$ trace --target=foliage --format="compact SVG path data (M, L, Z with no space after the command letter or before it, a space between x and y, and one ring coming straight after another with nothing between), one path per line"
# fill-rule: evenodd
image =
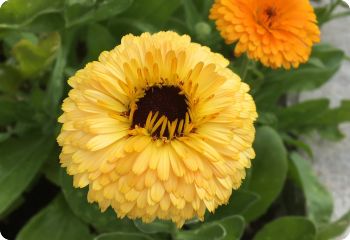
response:
M286 239L325 240L341 235L350 223L349 212L336 222L330 222L333 204L331 196L318 180L309 162L297 152L306 151L312 158L312 150L299 137L314 131L329 140L340 140L343 136L339 129L339 124L350 121L350 101L345 100L337 108L330 108L328 99L311 100L287 106L285 99L287 94L316 89L324 84L337 72L344 58L343 50L327 44L315 45L309 62L294 70L273 70L262 67L258 62L248 62L244 56L237 59L232 56L232 46L226 46L207 16L212 0L149 0L51 0L49 4L44 0L31 1L23 0L9 0L0 9L0 213L0 230L6 235L7 221L15 231L10 237L20 240L43 239L89 239L102 240L125 239L146 240L155 239L231 239L280 240L282 234ZM146 225L138 220L118 219L111 209L102 214L96 205L87 203L85 189L73 189L71 177L61 171L58 162L59 151L55 139L60 128L57 119L60 113L60 105L69 88L65 80L88 62L97 59L100 52L112 49L126 33L156 32L161 30L172 30L190 35L194 41L210 47L213 51L220 52L230 60L230 66L250 85L259 113L256 138L254 145L257 155L241 189L233 192L229 204L220 207L214 214L207 213L205 222L194 219L186 223L183 229L178 230L172 223L158 220ZM26 204L31 193L42 181L56 192L43 204L32 209L31 213L18 226L11 221L22 207L31 208ZM339 17L333 11L342 1L336 1L317 10L320 23ZM302 199L301 202L290 202L290 199ZM45 188L39 194L45 199ZM292 196L288 201L284 196Z
M254 240L260 240L277 239L281 236L284 236L283 239L288 240L293 240L297 239L304 240L315 239L316 231L315 227L311 221L303 217L282 217L267 224L258 232L254 238Z
M51 239L55 240L66 239L88 240L92 238L87 225L83 224L70 210L62 196L57 196L57 198L52 201L49 206L45 208L33 217L19 233L16 239L21 240L28 240Z

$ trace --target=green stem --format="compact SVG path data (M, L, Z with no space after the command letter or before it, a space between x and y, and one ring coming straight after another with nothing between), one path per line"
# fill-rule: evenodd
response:
M243 61L240 69L240 73L239 74L242 80L243 81L244 81L247 75L249 63L249 59L245 54L243 57Z
M350 12L346 11L348 12L343 12L331 15L330 18L330 20L334 20L334 19L346 17L350 16Z
M327 4L326 9L326 10L322 16L321 19L324 19L319 23L320 25L320 26L329 21L333 19L334 19L332 15L333 15L334 10L342 3L342 0L331 0L331 3Z
M341 2L343 0L331 0L330 3L328 3L326 7L327 11L327 14L330 15L334 10Z
M61 45L58 51L55 64L52 73L51 77L48 83L47 90L47 97L48 101L46 103L46 107L48 114L54 118L56 118L59 111L59 107L61 99L63 95L65 83L66 83L66 79L64 79L64 70L66 66L67 62L68 51L69 51L72 41L74 33L73 29L69 31L65 30L64 29L61 33Z
M337 6L341 4L342 0L336 0L332 5L331 3L330 13L332 13L335 9Z

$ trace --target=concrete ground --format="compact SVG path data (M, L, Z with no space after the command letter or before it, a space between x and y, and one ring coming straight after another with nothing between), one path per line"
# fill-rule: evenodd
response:
M323 140L318 137L314 137L309 141L314 151L314 167L322 182L326 185L333 195L335 206L333 218L336 219L338 218L350 209L350 157L349 153L350 145L350 124L345 124L340 127L347 137L344 140L336 143ZM332 106L338 106L342 99L350 99L350 61L344 61L341 68L338 73L334 76L332 80L319 89L315 91L304 93L300 96L301 100L324 97L330 97ZM348 56L350 56L350 17L331 21L322 27L322 41L330 43L339 48L343 49Z

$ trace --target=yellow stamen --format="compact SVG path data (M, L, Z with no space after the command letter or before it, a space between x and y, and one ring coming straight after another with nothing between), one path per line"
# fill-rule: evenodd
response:
M149 129L151 130L154 125L155 122L159 114L158 110L153 117L150 123Z
M188 111L189 117L189 119L194 119L193 112L190 108ZM189 120L189 122L190 122L190 121Z
M163 122L165 117L164 114L157 122L153 127L151 131L151 134L153 134Z
M130 109L129 121L132 121L133 119L134 114L136 110L136 105L135 104L131 104Z
M169 138L170 139L172 139L174 135L176 128L178 120L177 118L176 120L171 123L172 124L168 124ZM168 122L170 123L170 121Z
M152 117L152 113L153 115L152 111L150 112L149 113L147 117L145 127L146 129L150 129L151 125L150 127L150 122Z
M179 124L178 129L178 134L180 135L182 133L182 129L184 124L184 120L182 119Z
M188 112L186 112L185 121L183 132L185 134L189 132L188 130L189 124L189 116Z
M166 116L163 121L163 122L160 132L160 138L162 138L164 134L167 124L168 120Z

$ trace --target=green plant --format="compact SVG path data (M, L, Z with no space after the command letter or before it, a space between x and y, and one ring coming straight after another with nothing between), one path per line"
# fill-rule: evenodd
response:
M330 108L328 99L311 100L288 106L285 99L288 94L316 89L328 81L336 73L345 57L343 50L326 44L315 45L309 62L294 70L270 70L255 62L249 61L245 56L234 58L230 47L225 45L208 16L211 0L146 0L61 0L43 1L9 0L0 10L0 220L0 230L19 240L62 239L95 239L101 240L126 239L277 239L288 230L289 239L321 240L333 238L342 233L350 223L350 212L336 222L330 222L333 206L332 198L318 180L309 162L299 153L303 151L312 159L312 150L300 137L315 131L328 140L341 140L343 136L338 127L340 123L350 121L350 101L344 101L338 108ZM231 62L230 67L248 83L257 105L259 116L256 126L257 132L254 146L257 156L241 188L233 193L229 204L218 209L215 214L208 214L204 223L194 220L187 223L179 230L170 222L158 221L148 224L127 219L118 219L111 209L102 214L95 204L87 204L86 189L73 189L71 178L60 169L58 157L60 150L55 141L60 128L57 119L61 113L60 106L69 89L66 80L89 61L95 60L102 51L112 49L126 33L156 32L161 30L174 30L182 34L189 34L194 41L210 47L213 51L222 53ZM317 10L320 24L339 16L334 14L334 10L341 2L337 1Z

